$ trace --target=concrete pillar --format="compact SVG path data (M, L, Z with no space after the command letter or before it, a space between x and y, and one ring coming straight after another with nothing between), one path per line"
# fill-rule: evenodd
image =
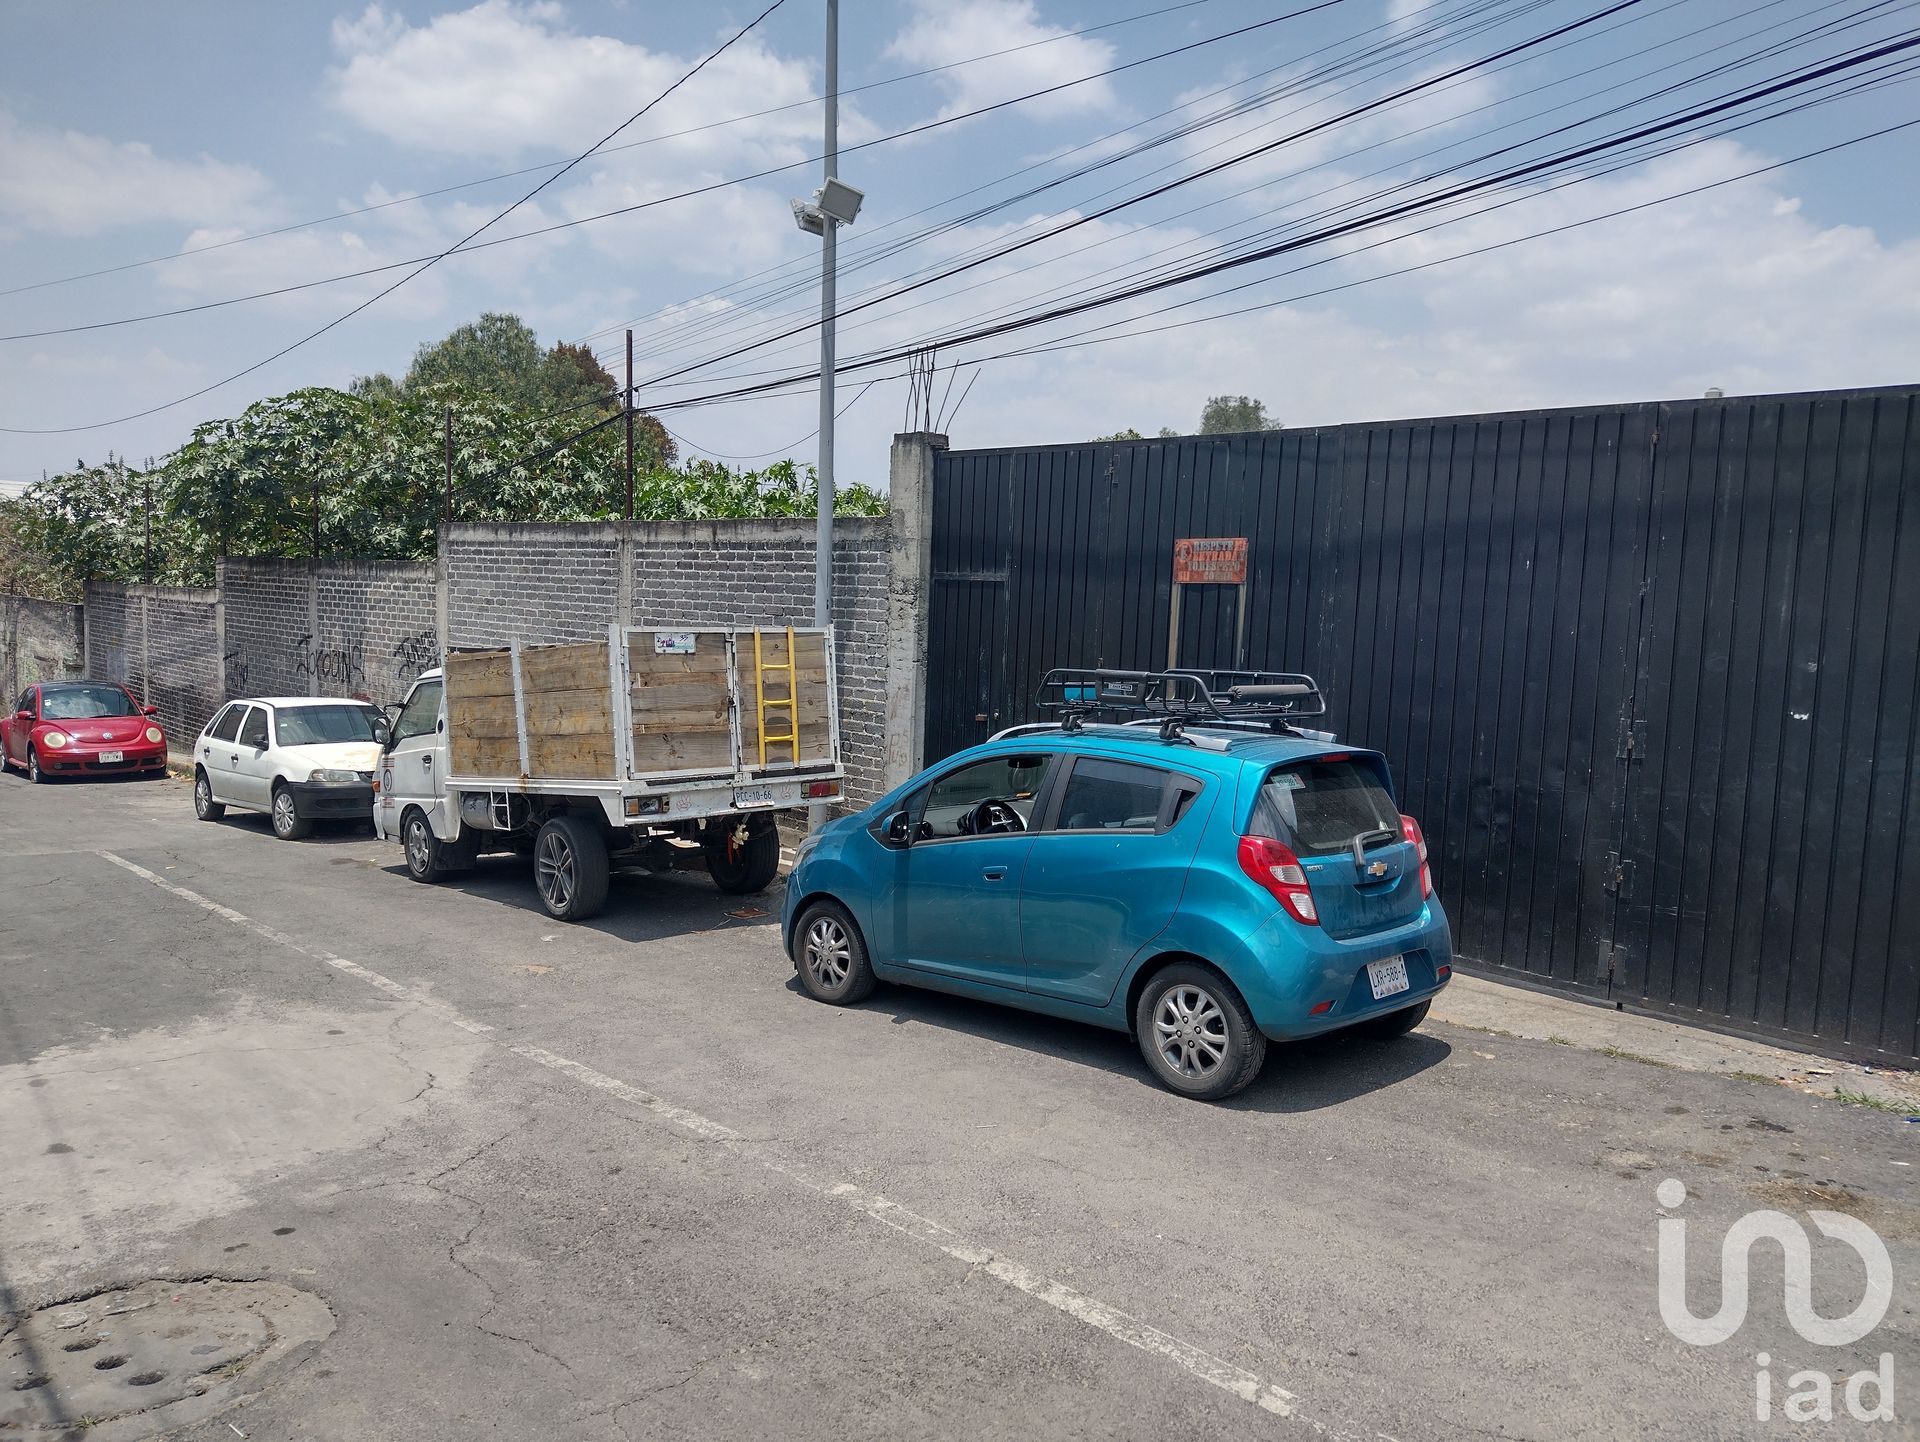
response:
M449 551L451 523L444 523L438 526L435 563L435 621L440 659L443 664L449 645Z
M895 435L890 456L889 503L891 533L887 604L886 694L887 712L881 785L889 790L915 774L923 765L926 716L926 670L931 581L931 533L935 452L947 449L947 436L927 431Z

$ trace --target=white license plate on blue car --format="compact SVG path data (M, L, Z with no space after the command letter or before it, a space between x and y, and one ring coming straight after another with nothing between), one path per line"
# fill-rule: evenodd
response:
M1367 964L1367 972L1374 1000L1379 1000L1408 990L1410 986L1404 956L1395 956Z

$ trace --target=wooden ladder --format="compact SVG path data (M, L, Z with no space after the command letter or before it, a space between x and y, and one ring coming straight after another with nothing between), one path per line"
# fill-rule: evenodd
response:
M796 648L793 628L789 625L785 630L787 650L785 662L768 663L764 656L761 629L757 627L753 631L759 765L767 767L769 745L788 746L790 763L798 765L798 734ZM785 707L788 725L784 732L768 733L768 713ZM786 697L768 696L766 687L769 676L777 680L783 671L787 682Z

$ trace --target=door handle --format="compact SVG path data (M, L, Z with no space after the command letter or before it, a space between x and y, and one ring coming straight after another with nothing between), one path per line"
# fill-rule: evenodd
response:
M421 758L423 768L431 769L432 763L432 756L429 754L424 754Z
M239 759L239 755L237 753L230 755L230 763L236 765L238 764Z
M992 866L983 868L982 875L983 879L995 882L1004 880L1008 873L1008 868L1004 866Z

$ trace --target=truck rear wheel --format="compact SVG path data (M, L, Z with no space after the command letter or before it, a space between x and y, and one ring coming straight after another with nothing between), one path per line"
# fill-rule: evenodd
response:
M600 831L588 818L564 813L547 821L540 830L534 844L534 871L536 885L546 911L557 920L572 922L587 920L599 912L609 892L610 868L606 842Z
M703 841L707 868L718 889L728 894L751 894L763 891L778 874L780 845L777 827L770 816L758 815L751 817L727 817L717 828L710 828Z

